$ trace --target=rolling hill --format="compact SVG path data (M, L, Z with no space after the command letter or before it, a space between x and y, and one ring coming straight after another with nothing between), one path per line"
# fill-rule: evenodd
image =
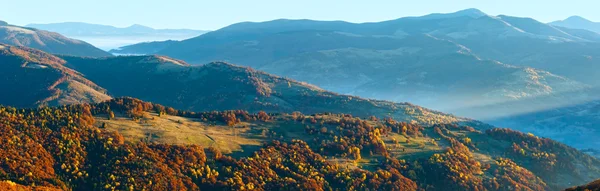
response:
M0 107L0 119L6 123L0 124L0 142L4 145L0 150L0 179L0 188L38 188L70 190L123 189L174 190L270 190L283 189L316 190L320 189L343 190L374 188L384 190L513 190L517 188L528 190L557 190L587 183L600 176L600 160L554 141L506 129L477 130L466 126L443 124L423 126L390 119L360 118L345 114L319 114L307 115L299 113L249 113L244 110L203 112L187 112L130 98L118 98L107 102L51 108L23 109Z
M0 82L0 86L4 88L7 92L0 94L0 104L22 107L30 107L42 105L49 105L53 106L60 105L93 102L99 102L111 98L105 94L106 90L96 85L92 82L86 79L78 72L64 66L65 61L59 58L41 51L29 48L12 46L4 44L0 44Z
M33 107L63 105L79 103L95 103L109 99L111 95L117 97L126 96L137 97L180 109L195 111L232 110L241 109L253 112L263 111L272 112L290 112L298 111L306 113L341 112L363 117L375 116L382 117L392 117L399 120L412 121L423 124L446 123L470 124L474 126L489 127L481 122L445 114L407 103L402 103L365 99L359 97L336 94L309 84L279 77L263 72L222 62L215 62L200 66L192 66L182 61L162 56L126 56L97 58L65 56L58 57L30 48L2 45L2 86L15 92L0 96L0 104L21 107Z
M323 90L315 86L305 83L283 78L245 67L241 67L222 62L215 62L199 66L192 66L182 61L160 56L134 56L103 58L97 59L65 56L66 66L80 72L87 78L95 82L100 86L107 89L111 96L130 96L181 109L196 111L230 110L241 109L253 112L261 111L274 112L290 112L299 111L304 113L341 112L364 117L373 115L382 117L389 116L393 118L430 124L435 123L449 123L465 121L471 121L465 119L444 114L406 103L397 103L359 98L359 97L342 95Z
M17 46L24 46L41 50L53 54L61 54L77 56L101 57L108 56L112 56L112 55L89 44L83 41L67 38L57 33L31 28L10 25L3 21L0 25L0 43L2 43Z

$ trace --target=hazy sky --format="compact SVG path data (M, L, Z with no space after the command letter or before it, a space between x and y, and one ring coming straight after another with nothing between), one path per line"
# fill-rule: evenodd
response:
M298 19L302 18L318 20L343 20L353 22L368 22L388 20L406 16L417 16L436 12L441 13L452 12L468 8L476 8L492 15L501 14L524 17L531 17L544 22L560 20L572 15L579 15L594 21L600 21L600 14L597 9L600 5L600 1L595 0L447 0L293 0L182 0L0 0L0 19L16 25L23 25L31 23L48 23L74 21L102 24L124 27L133 24L140 24L156 28L178 28L207 29L214 30L235 23L245 21L265 21L281 18Z

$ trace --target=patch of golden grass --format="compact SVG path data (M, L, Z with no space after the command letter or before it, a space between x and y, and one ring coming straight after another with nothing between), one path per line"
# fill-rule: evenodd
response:
M442 150L448 146L442 141L438 141L433 138L429 137L408 137L404 135L395 133L391 133L387 136L382 137L387 147L390 151L390 153L400 158L410 157L415 156L428 155L439 152L444 151ZM398 141L398 144L394 143Z
M212 146L219 149L225 153L230 153L236 151L242 151L242 146L247 145L260 145L263 140L259 139L251 130L252 126L245 128L236 128L235 135L232 127L206 124L195 119L167 115L159 116L153 113L146 113L146 118L136 121L129 118L120 117L110 120L100 117L96 119L98 127L105 123L106 129L116 131L123 135L126 141L131 142L146 142L181 145L199 145L204 147L208 147ZM244 125L243 123L238 125Z

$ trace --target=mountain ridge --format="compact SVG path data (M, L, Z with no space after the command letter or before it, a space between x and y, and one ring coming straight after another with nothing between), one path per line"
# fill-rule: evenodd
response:
M598 22L594 22L580 16L571 16L566 19L551 22L548 24L552 25L570 28L577 29L582 29L592 31L596 33L600 33L600 23Z
M146 62L142 60L157 56L130 56L99 59L89 58L63 57L67 62L67 66L80 72L90 79L106 89L114 96L127 96L136 97L171 106L180 109L199 111L242 109L254 112L261 110L271 112L288 112L299 111L307 113L342 111L359 116L389 116L394 118L428 123L427 118L451 123L472 121L415 106L411 104L372 100L329 92L309 84L280 77L250 68L238 66L222 62L214 62L199 66L192 66L185 64L174 64L166 65L154 62ZM120 72L114 72L113 67L120 67ZM131 82L126 85L122 84L123 79ZM137 75L131 75L130 71L136 71ZM215 81L221 84L209 85ZM210 93L202 90L204 89L211 89ZM209 100L220 100L214 103ZM473 124L481 123L474 120ZM110 75L110 79L105 78Z
M62 23L36 24L30 24L26 25L27 27L38 28L56 32L69 36L81 36L108 35L130 35L151 34L172 33L176 34L197 35L208 32L204 30L182 29L156 29L147 26L136 24L131 25L127 27L116 27L109 25L95 24L80 22L64 22Z
M0 43L18 46L25 46L42 50L55 54L64 54L78 56L88 56L95 57L112 56L112 55L97 48L83 41L78 40L65 37L57 33L31 28L16 26L7 24L5 25L0 25Z
M464 101L477 100L471 96L496 95L488 88L499 86L507 90L506 96L484 97L479 100L496 101L549 94L555 92L570 91L568 85L573 89L585 89L586 85L567 78L538 70L532 70L522 66L516 67L483 59L471 49L450 40L441 39L433 35L405 35L401 37L364 35L321 30L277 33L264 37L236 40L226 40L234 42L220 42L220 38L215 37L215 43L208 41L195 50L191 49L183 51L179 48L173 56L193 54L201 55L202 60L196 62L209 62L209 60L224 60L252 67L272 73L315 84L335 92L350 93L363 97L376 98L397 101L407 101L423 105L439 105L452 102L442 100L435 102L426 97L449 97L440 89L434 87L455 88L451 91L470 90L465 87L472 87L472 94L465 92L469 98ZM471 80L486 75L493 75L495 79L511 79L505 84L483 79ZM438 78L453 79L444 81L413 74L429 74ZM210 33L197 38L199 40L215 36ZM432 92L424 95L416 93L422 91ZM547 76L548 80L537 80L542 76ZM447 82L457 82L443 86L439 85ZM416 91L403 91L414 87ZM158 52L158 54L170 55L170 53ZM398 88L400 92L388 91ZM177 48L177 43L169 46ZM378 87L369 90L374 84ZM212 54L216 52L223 52L220 54ZM448 104L449 108L456 107Z
M106 90L86 79L78 72L64 66L66 61L54 56L35 49L0 44L0 60L2 60L0 73L4 76L0 82L4 88L10 88L12 92L3 95L0 99L0 103L5 104L23 107L30 107L38 105L49 105L53 106L80 103L105 101L111 98L105 94Z
M163 56L126 56L97 58L60 55L59 57L29 48L0 45L3 55L4 76L15 76L2 82L12 86L27 83L36 85L22 85L31 89L22 89L26 92L10 94L16 99L26 103L20 103L8 97L1 97L0 102L3 104L24 107L32 107L64 105L79 103L94 103L106 100L112 97L129 96L142 98L180 109L196 111L228 110L241 109L252 111L287 112L301 111L307 113L342 112L364 117L372 116L387 117L425 124L442 123L454 123L469 124L486 128L490 126L474 120L453 116L407 103L397 103L343 95L327 91L313 85L277 76L247 67L238 66L223 62L213 62L199 66L192 66L183 61ZM38 91L45 96L30 99L17 96L22 94L31 95ZM34 74L38 78L23 77Z

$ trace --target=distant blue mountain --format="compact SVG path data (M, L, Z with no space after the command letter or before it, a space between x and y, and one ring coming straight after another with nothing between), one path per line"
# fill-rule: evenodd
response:
M171 40L182 40L196 37L207 32L202 30L180 29L156 29L141 25L135 24L128 27L121 28L107 25L92 24L79 22L63 22L65 23L42 24L30 24L26 27L41 29L58 33L68 37L82 40L102 49L109 50L134 44L148 42Z
M591 31L598 33L600 33L600 22L595 22L591 21L579 16L572 16L564 20L556 21L549 23L551 25L570 28L575 29L583 29Z
M199 30L183 29L156 29L149 27L141 25L136 24L128 27L122 28L106 25L93 24L78 22L65 22L63 23L41 24L30 24L26 26L29 27L41 29L56 32L68 36L104 36L125 35L123 36L132 35L189 35L196 36L208 32L208 31Z

